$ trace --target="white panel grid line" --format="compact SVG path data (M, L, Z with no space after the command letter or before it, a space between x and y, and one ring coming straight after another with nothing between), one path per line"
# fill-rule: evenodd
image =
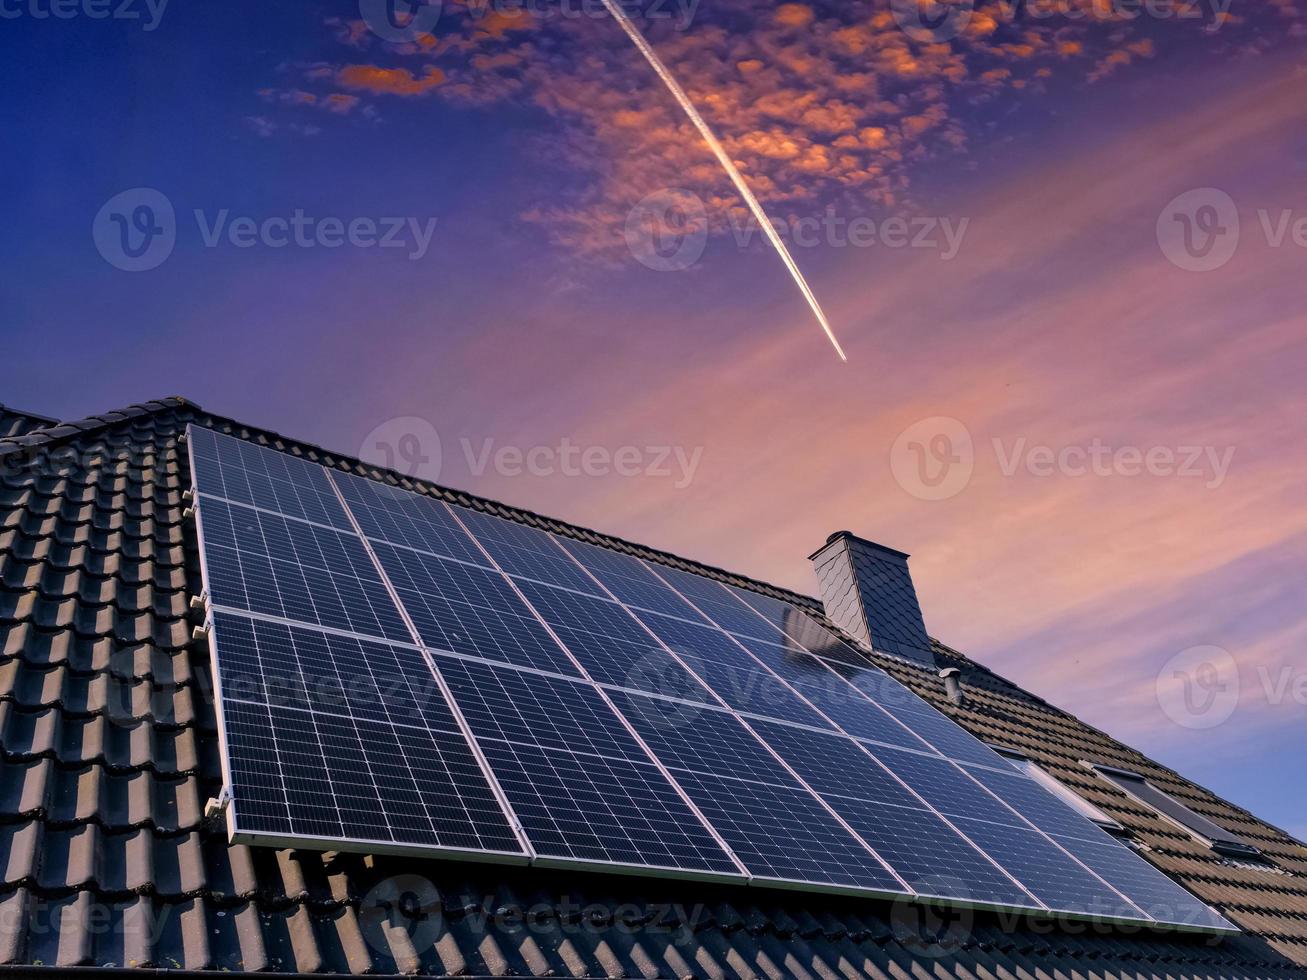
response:
M549 624L535 609L511 577L500 569L495 559L461 519L454 508L446 504L454 518L474 540L486 556L503 575L519 598L536 617L544 628L571 660L619 721L646 754L651 762L669 782L674 790L746 879L752 876L749 870L681 786L663 764L631 724L613 703L607 692L594 681L579 660L574 657ZM568 560L574 561L566 551L559 548ZM549 535L549 541L555 541L554 535Z
M916 895L916 891L841 816L764 740L741 714L724 701L717 692L704 682L709 692L726 712L735 717L776 761L787 772L828 812L831 817L881 864L885 870L901 883L908 894ZM642 626L655 642L687 670L699 676L680 656L665 643L637 616L631 613L633 619ZM556 540L550 536L556 546L597 583L614 602L631 612L606 586Z
M369 541L362 533L344 495L329 471L328 478L349 520L367 552L409 631L421 650L424 659L463 736L467 741L484 775L516 838L530 860L535 857L535 850L526 836L521 823L451 692L447 683L422 643L421 637Z

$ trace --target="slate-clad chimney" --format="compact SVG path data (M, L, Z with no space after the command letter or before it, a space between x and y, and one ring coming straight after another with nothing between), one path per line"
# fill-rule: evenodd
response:
M830 535L825 546L811 556L820 586L821 595L828 617L849 633L879 651L914 661L933 668L935 662L907 562L909 555L858 537L845 530Z

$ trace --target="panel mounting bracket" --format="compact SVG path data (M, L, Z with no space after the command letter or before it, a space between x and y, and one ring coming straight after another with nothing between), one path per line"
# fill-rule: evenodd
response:
M231 796L228 787L224 784L217 797L211 798L206 802L204 810L204 817L211 820L223 817L231 801Z

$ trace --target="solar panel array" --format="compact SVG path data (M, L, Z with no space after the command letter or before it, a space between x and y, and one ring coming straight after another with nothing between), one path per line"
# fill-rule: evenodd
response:
M922 899L1205 930L1234 930L1220 916L922 700L797 606L703 576L342 472L194 426L188 430L233 836L246 842L450 856L648 873Z

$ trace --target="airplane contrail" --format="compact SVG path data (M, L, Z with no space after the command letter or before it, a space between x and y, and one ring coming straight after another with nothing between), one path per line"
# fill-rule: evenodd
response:
M724 148L678 83L642 34L629 19L615 0L601 0L604 6L620 25L681 106L721 164L786 266L841 360L847 361L847 357L837 339L816 298L776 230Z

